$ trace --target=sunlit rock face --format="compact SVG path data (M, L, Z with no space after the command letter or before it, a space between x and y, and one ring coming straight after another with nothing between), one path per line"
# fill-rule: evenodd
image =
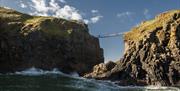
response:
M62 71L68 73L73 72L77 72L81 75L88 72L92 69L94 65L104 62L103 53L103 49L100 48L99 41L96 37L91 36L88 32L88 28L86 24L76 21L69 21L62 19L50 17L34 16L26 15L10 9L0 8L0 72L13 72L18 70L22 70L28 68L34 67L43 69L50 70L54 68L58 68Z
M124 34L124 39L126 48L124 53L125 53L123 57L120 61L116 62L116 66L114 67L110 70L106 72L102 73L98 73L94 71L91 73L86 75L85 77L91 78L102 79L108 79L113 80L119 82L118 84L123 85L121 84L134 85L176 85L180 86L180 10L173 10L161 14L155 17L155 19L143 22L139 25L136 27L132 28L132 30Z

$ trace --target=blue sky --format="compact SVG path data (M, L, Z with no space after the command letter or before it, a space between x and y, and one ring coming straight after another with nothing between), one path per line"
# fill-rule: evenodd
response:
M146 20L151 19L156 15L163 12L170 10L176 9L180 9L180 0L7 0L0 0L0 5L12 8L22 12L37 15L49 15L57 17L60 17L68 19L75 19L83 21L87 21L85 22L88 23L90 32L93 35L106 34L110 33L125 32L129 31L132 27L138 25L141 21L145 21ZM121 58L123 54L124 49L123 36L119 36L117 37L116 37L100 39L100 45L104 50L105 61L111 60L115 61ZM51 6L46 5L46 4L50 2L52 2ZM56 7L58 9L50 9ZM45 5L43 4L43 1L45 2ZM44 8L46 7L46 6L50 8ZM49 11L45 10L49 9ZM37 2L42 2L40 3ZM55 6L53 7L54 4Z

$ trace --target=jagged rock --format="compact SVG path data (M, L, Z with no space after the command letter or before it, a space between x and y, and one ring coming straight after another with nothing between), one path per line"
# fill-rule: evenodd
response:
M106 77L108 73L105 72L107 72L111 70L111 69L115 67L116 63L115 63L111 61L109 61L109 62L105 64L106 63L102 63L94 66L93 68L93 72L84 76L84 77L89 78L98 78L96 79L100 78L103 78L105 75ZM102 74L104 75L100 75L101 77L96 77L100 74ZM104 72L105 74L103 74Z
M100 48L98 38L92 36L88 33L88 29L86 24L80 22L74 21L67 21L67 20L50 17L34 16L26 15L10 9L0 8L0 72L13 72L18 70L22 70L31 67L35 67L43 69L49 70L53 68L58 68L62 71L67 73L75 71L82 75L87 72L88 72L92 69L94 65L104 62L103 55L103 49Z
M169 85L174 86L180 86L180 10L173 10L161 14L156 17L152 20L143 22L138 26L134 28L129 32L125 33L124 37L125 45L125 50L123 58L119 61L117 62L115 67L110 70L109 71L96 73L96 75L92 75L94 71L91 73L86 75L86 77L100 79L105 79L115 81L117 81L118 84L123 85L123 83L127 85L161 85L165 86Z

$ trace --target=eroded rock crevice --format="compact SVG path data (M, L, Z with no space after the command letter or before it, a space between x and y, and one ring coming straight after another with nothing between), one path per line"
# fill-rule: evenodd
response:
M7 9L0 7L0 73L5 73L19 71L32 67L48 70L52 70L53 68L57 68L63 72L68 73L77 72L81 75L91 71L94 65L104 62L103 51L102 47L100 49L99 39L89 34L88 26L83 23L75 21L69 21L64 19L51 17L32 16L15 11L11 9Z
M128 85L161 85L165 86L172 85L180 85L180 12L179 10L175 10L173 11L169 11L161 14L156 17L152 20L143 22L138 26L134 28L129 32L127 32L124 36L125 46L125 50L123 58L117 62L115 67L111 69L106 72L96 73L94 71L91 73L84 76L90 78L102 79L106 79L114 81L114 79L119 82L116 82L121 85L127 84Z

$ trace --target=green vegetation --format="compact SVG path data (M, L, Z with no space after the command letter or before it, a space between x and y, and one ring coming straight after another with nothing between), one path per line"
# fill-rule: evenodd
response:
M128 32L124 35L124 39L127 40L132 40L137 41L143 39L146 34L155 30L158 28L163 27L164 24L166 24L172 20L173 20L173 19L175 15L176 13L176 15L180 14L180 10L174 10L172 11L167 12L160 14L161 15L155 17L155 19L143 22L138 26L134 28L129 32Z
M11 9L7 9L0 7L0 19L5 21L6 22L21 22L26 20L30 18L31 18L31 16L26 14L23 14L19 12L15 11Z
M9 31L13 32L13 30L20 31L20 33L26 36L27 35L34 31L39 31L43 33L44 35L49 36L53 36L66 37L71 34L73 30L76 26L79 26L83 28L85 27L80 23L77 22L79 21L69 21L64 19L51 17L36 16L32 16L15 11L11 9L7 9L0 7L0 22L7 22L8 26L2 26L5 27L4 30L2 28L0 31L4 31L9 32Z
M66 35L65 32L64 32L59 28L57 23L53 22L53 19L55 18L49 17L36 16L32 17L32 18L25 21L24 23L26 26L30 26L32 30L33 27L34 30L38 30L44 32L45 34L52 35L58 35L63 36L61 35ZM27 33L29 33L29 31L24 32Z

